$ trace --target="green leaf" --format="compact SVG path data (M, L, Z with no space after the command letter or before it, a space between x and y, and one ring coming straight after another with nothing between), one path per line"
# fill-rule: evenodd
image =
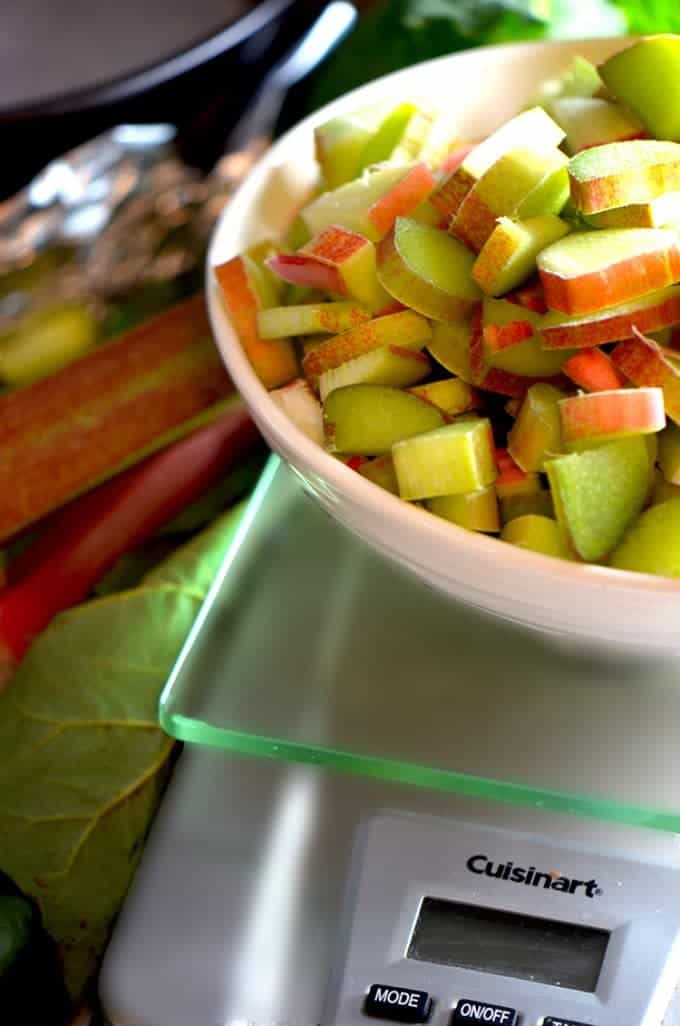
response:
M38 901L46 928L63 950L67 987L76 998L94 970L140 855L143 841L163 788L174 743L157 726L157 698L230 542L242 510L238 506L148 575L138 589L92 601L59 616L32 647L0 701L0 867Z

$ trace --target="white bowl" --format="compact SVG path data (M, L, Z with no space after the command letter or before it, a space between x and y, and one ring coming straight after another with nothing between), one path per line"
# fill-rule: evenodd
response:
M210 269L263 238L281 235L315 179L312 129L332 116L384 99L430 95L438 105L459 110L461 137L479 138L507 119L533 96L540 82L559 73L577 53L597 62L626 44L620 39L535 43L482 48L420 64L368 84L316 112L282 137L259 163L224 212L216 228L208 256L207 288L210 314L217 343L230 374L267 442L293 469L305 487L332 516L386 556L454 598L537 630L613 653L630 647L660 654L680 653L680 581L567 562L532 553L490 537L468 532L393 497L326 453L295 427L272 400L251 369L223 307Z

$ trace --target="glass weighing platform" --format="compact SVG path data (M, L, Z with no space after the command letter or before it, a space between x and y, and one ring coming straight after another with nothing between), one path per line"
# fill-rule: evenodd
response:
M674 996L680 965L680 662L597 659L444 598L364 546L321 511L277 458L270 459L226 559L161 698L161 724L186 743L105 960L100 986L104 1005L114 1026L353 1026L371 1022L490 1023L512 1026L680 1026L680 1003Z

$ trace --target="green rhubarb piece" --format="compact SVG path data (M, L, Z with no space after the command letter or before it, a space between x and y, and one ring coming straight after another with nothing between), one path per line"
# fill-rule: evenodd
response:
M461 494L441 496L427 500L426 505L431 513L469 530L494 534L500 530L500 523L497 497L494 485L492 484L477 491Z
M449 417L456 416L468 410L472 403L472 393L471 386L460 378L456 377L433 382L411 388L410 391L434 405Z
M326 187L331 190L353 180L371 160L362 159L365 152L372 145L381 155L375 157L375 162L384 160L394 145L394 141L385 150L385 146L389 141L389 130L387 126L394 111L387 104L379 104L334 118L315 128L314 134L316 154Z
M499 499L501 522L505 524L517 517L531 514L555 518L554 507L549 489L543 488L526 494L507 495Z
M399 388L413 385L427 377L431 371L431 364L427 357L419 352L393 346L388 346L364 354L326 371L320 375L318 385L322 403L334 389L361 383L393 386Z
M482 314L482 328L505 328L509 325L524 322L536 330L534 334L514 344L497 347L489 344L486 334L483 343L486 364L490 367L527 377L551 377L559 373L564 363L572 354L572 350L548 350L544 348L541 338L536 332L543 319L541 315L512 303L508 300L484 298Z
M546 461L545 468L549 480L558 521L566 531L576 551L585 561L599 561L613 550L642 509L649 491L649 460L648 449L643 436L634 436L579 453L568 454Z
M493 451L493 442L490 423L487 418L471 418L456 422L396 443L391 449L401 497L408 500L426 499L476 491L494 482L497 474Z
M676 35L660 34L644 38L609 58L599 68L601 78L612 93L640 116L652 136L661 139L675 140L680 138L680 37Z
M583 216L587 223L596 228L626 228L645 227L656 228L676 225L680 224L680 190L664 194L646 203L632 204Z
M542 85L536 102L543 104L559 97L592 97L602 88L602 81L594 64L581 56L577 56L563 73L558 77L545 81Z
M432 405L409 393L393 387L371 384L356 384L337 389L330 393L324 404L324 429L326 446L330 452L371 456L383 454L390 451L395 443L438 427L444 423L443 414Z
M472 268L472 277L488 296L499 296L519 286L536 269L536 258L542 250L568 233L570 227L555 214L543 214L523 221L500 217L496 227L484 245Z
M651 140L630 140L593 147L582 151L570 159L568 169L572 201L578 210L587 214L635 203L646 203L663 194L680 189L680 145L674 142Z
M529 550L558 558L571 559L571 553L563 532L556 520L538 514L527 514L513 519L504 526L501 533L501 540Z
M618 569L671 577L680 577L680 498L673 498L645 510L632 525L610 557L609 565Z
M548 383L538 383L529 387L513 426L508 435L508 449L515 462L526 472L544 470L545 460L560 453L562 448L559 406L559 401L564 398L564 393Z
M449 323L433 322L431 340L427 343L426 347L431 356L443 367L451 373L456 375L468 383L472 382L470 363L470 350L471 330L470 323L466 321L457 321Z
M560 213L569 197L569 181L566 166L566 159L562 160L563 154L558 150L559 157L554 157L552 164L548 164L543 176L521 201L514 211L514 216L520 219L529 219L547 213Z
M564 137L564 132L541 107L534 107L520 113L502 125L494 132L481 142L466 156L459 169L461 178L471 183L480 178L504 154L516 147L530 145L537 141L544 147L558 146Z
M371 319L370 311L355 303L340 301L325 303L283 306L257 311L257 328L261 338L280 338L295 335L307 335L325 332L335 334L351 329L361 323Z
M471 276L474 257L466 245L446 232L404 217L397 217L393 232L378 245L378 277L384 289L398 301L424 315L439 320L449 320L465 315L480 298L480 291Z
M404 135L409 123L417 113L416 104L405 102L392 109L372 134L361 152L358 166L354 175L359 173L369 166L388 160Z
M643 137L646 135L643 125L635 115L618 104L602 98L592 97L564 97L555 99L549 106L550 113L567 134L563 145L567 153L574 154L587 148L612 142Z
M399 494L398 484L391 454L388 453L374 458L364 463L358 468L361 475L386 490L395 495Z
M345 229L364 236L372 241L377 241L379 234L368 218L368 211L385 193L402 179L412 165L396 166L389 165L365 170L361 176L333 190L324 192L300 211L300 216L311 235L315 236L332 225L340 225Z
M0 379L13 386L22 386L52 374L90 350L97 343L98 333L96 321L88 309L80 305L71 305L37 312L24 317L17 328L0 337Z
M658 461L665 480L673 485L680 485L680 428L674 422L668 422L666 428L658 434Z
M557 241L543 250L538 259L539 269L545 273L571 279L605 271L615 264L637 259L649 253L658 253L663 257L677 247L677 234L674 230L665 228L623 228L597 231L574 232ZM670 273L668 285L674 280Z

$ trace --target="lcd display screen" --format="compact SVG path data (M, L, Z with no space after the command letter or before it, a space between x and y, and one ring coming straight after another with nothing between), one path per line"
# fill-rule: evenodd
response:
M587 992L595 992L610 935L607 931L566 922L557 921L426 897L422 902L407 952L407 958L531 981Z

